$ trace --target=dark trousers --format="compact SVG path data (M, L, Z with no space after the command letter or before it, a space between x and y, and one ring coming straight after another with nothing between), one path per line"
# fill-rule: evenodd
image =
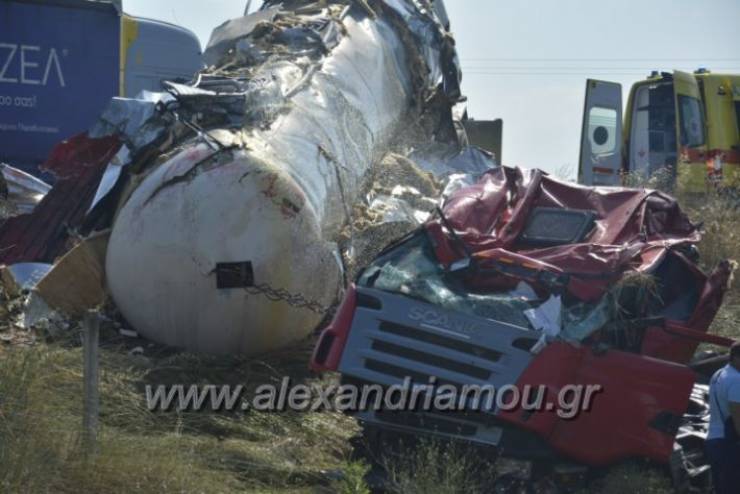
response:
M740 445L721 439L708 440L705 444L707 457L711 466L714 488L716 494L736 494L740 493Z

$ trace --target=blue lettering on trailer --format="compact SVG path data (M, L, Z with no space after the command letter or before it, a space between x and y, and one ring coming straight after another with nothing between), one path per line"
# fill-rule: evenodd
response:
M112 96L117 95L119 84L120 19L115 8L109 5L80 1L69 2L64 6L57 2L29 2L8 1L0 3L0 160L30 170L45 160L49 152L55 144L90 127Z

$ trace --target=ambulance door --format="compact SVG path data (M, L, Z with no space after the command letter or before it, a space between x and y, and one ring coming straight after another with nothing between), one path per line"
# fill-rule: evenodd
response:
M622 129L622 94L621 85L617 83L588 79L587 84L582 129L578 179L579 183L590 185L620 185Z
M674 73L674 85L675 103L677 119L676 132L679 148L677 168L677 185L685 191L694 192L701 192L706 190L707 176L706 153L707 149L707 140L704 110L699 87L695 77L688 73L678 71Z

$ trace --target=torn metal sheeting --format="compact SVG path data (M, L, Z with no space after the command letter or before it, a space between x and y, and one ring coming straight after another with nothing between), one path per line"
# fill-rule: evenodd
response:
M272 8L263 9L250 15L234 19L227 21L220 26L214 29L204 52L204 62L208 65L216 65L222 57L231 50L236 42L252 33L257 26L261 23L271 23L279 11L279 7L270 7Z
M114 188L121 176L123 167L128 166L131 162L130 149L125 143L108 164L101 178L93 199L88 209L87 214Z
M207 119L210 126L216 123L239 127L243 125L248 113L247 98L247 92L219 92L186 85L169 82L164 82L165 89L178 101L178 112L200 113L207 116L202 119ZM198 122L194 118L193 125L200 124L207 122Z
M429 72L427 78L428 84L424 91L430 94L434 93L438 84L442 83L444 92L451 101L456 102L460 97L460 88L461 72L458 59L451 38L447 36L445 24L449 24L443 2L434 2L429 9L430 4L417 0L384 0L383 4L387 6L397 14L408 28L416 42L415 46L422 57ZM442 13L442 18L438 17L438 13Z
M7 216L30 213L49 191L51 186L39 179L21 170L4 163L0 163L0 169L4 186L2 203L7 211L3 211L3 216Z
M134 99L119 97L113 98L101 115L98 120L88 132L89 138L99 138L116 135L133 150L141 149L155 142L164 135L175 119L165 111L166 105L175 100L168 93L153 93L146 91L141 94L140 98Z
M443 200L449 197L458 190L471 185L475 182L475 178L473 175L465 173L455 173L448 176L447 181L442 193Z
M23 171L4 163L0 163L0 220L1 220L31 213L52 187L37 178Z
M18 263L7 266L0 269L0 280L2 281L3 287L6 293L11 296L18 296L23 292L34 288L38 283L52 268L52 264L28 262L29 263Z
M423 169L439 177L447 177L453 174L466 174L470 176L472 181L476 181L481 175L489 170L498 166L497 160L491 154L479 148L472 146L466 146L461 149L443 145L435 144L423 149L415 150L409 157Z

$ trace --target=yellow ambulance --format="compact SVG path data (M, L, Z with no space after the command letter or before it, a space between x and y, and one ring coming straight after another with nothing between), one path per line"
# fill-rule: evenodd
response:
M621 185L630 176L650 177L659 172L668 175L677 188L689 192L704 192L712 188L737 188L740 184L740 75L715 74L700 68L692 74L684 72L662 73L653 72L646 80L635 83L631 88L626 107L622 108L622 89L620 84L588 79L587 84L578 175L579 182L590 185Z

